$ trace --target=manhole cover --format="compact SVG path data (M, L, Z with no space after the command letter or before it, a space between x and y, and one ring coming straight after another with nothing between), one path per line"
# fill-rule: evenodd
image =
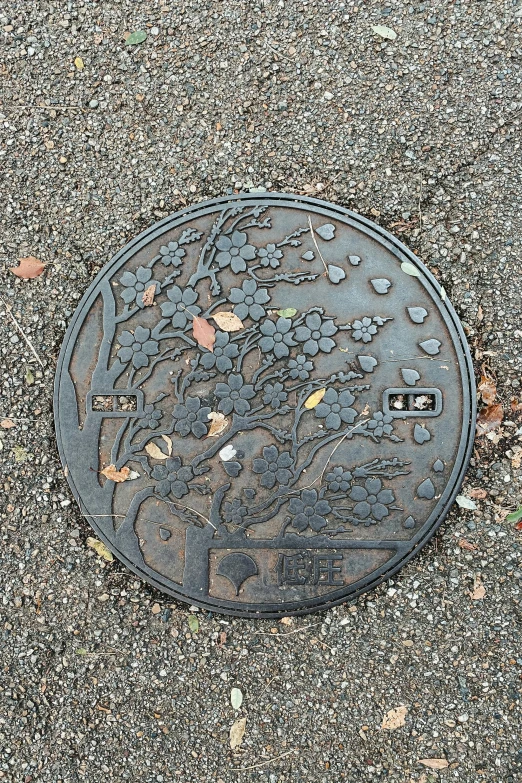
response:
M435 279L401 243L374 224L333 204L282 194L258 194L219 199L185 210L155 225L130 243L102 270L80 303L65 338L58 366L55 396L57 437L68 480L86 518L103 541L139 576L178 598L223 613L262 616L308 612L355 596L393 574L426 543L448 511L465 471L472 443L474 412L472 367L463 332L451 305Z

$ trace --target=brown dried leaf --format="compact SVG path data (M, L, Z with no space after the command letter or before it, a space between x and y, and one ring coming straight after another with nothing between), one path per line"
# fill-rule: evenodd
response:
M244 325L240 318L231 312L220 312L212 315L212 317L219 327L221 329L226 332L233 332L238 331L244 328Z
M35 278L42 274L46 265L34 256L29 256L24 258L19 258L19 266L15 268L10 268L10 271L15 275L23 279L30 279Z
M221 648L225 645L227 638L227 633L223 631L219 632L219 633L217 645L220 649Z
M487 496L487 491L481 488L472 488L467 493L470 498L482 500L486 498Z
M114 556L106 546L104 543L93 537L89 537L86 541L87 545L95 550L99 556L104 558L106 561L111 562L114 560Z
M503 408L501 404L487 406L480 411L477 418L477 436L481 436L493 431L499 427L503 418Z
M450 763L446 759L442 758L436 758L432 759L420 759L419 762L421 764L432 769L444 769L448 767Z
M308 410L310 410L314 408L320 403L324 396L327 390L326 388L322 388L311 394L304 403L304 407Z
M470 551L477 551L477 546L469 542L465 539L459 539L458 543L461 548Z
M145 447L145 451L154 459L159 460L163 460L167 459L169 455L162 452L160 448L154 443L150 441Z
M100 473L107 478L117 483L124 482L128 477L131 470L127 467L123 467L119 472L116 468L114 464L111 464L105 468Z
M479 395L482 399L486 405L492 405L495 399L496 395L496 386L492 378L482 375L480 383L477 390Z
M481 577L476 577L474 582L474 586L473 591L470 595L472 600L482 600L486 594L486 590L480 578Z
M241 745L244 735L246 727L246 718L243 718L236 721L232 726L230 730L230 745L232 750L233 750Z
M199 345L213 352L213 349L215 341L215 328L207 321L205 319L198 316L193 316L193 334L195 339Z
M215 437L222 433L225 430L229 423L224 414L217 412L210 412L207 418L212 422L210 428L208 432L207 437Z
M153 284L146 288L142 296L143 306L150 306L154 304L154 300L156 289L156 284Z
M0 426L5 429L8 429L16 426L16 422L11 419L4 419L0 422Z
M408 712L408 707L403 705L402 705L387 712L382 721L381 728L387 730L393 730L405 725L405 719Z

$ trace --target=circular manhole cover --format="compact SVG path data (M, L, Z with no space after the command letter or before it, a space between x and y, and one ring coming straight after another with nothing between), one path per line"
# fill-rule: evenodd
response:
M167 218L133 240L100 273L83 298L68 330L59 361L55 394L56 427L60 452L73 493L98 536L139 576L176 597L218 612L261 616L308 612L358 595L392 574L426 543L448 511L463 477L472 444L475 400L470 357L459 321L436 280L402 244L376 225L344 209L317 200L281 194L255 194L211 200Z

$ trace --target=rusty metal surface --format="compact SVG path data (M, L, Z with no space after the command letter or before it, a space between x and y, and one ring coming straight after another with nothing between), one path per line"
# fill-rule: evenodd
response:
M263 194L217 199L177 213L137 237L105 267L83 297L66 334L58 366L55 390L56 431L61 455L74 496L99 537L139 576L178 598L217 611L250 617L308 612L356 596L393 574L425 544L447 513L462 480L472 444L475 405L469 353L456 314L434 278L404 246L373 223L335 205L285 194ZM212 316L231 312L242 321L237 331L227 333ZM214 335L212 351L198 338L195 318ZM129 477L116 483L101 473L110 464ZM210 436L210 414L221 414L223 431Z

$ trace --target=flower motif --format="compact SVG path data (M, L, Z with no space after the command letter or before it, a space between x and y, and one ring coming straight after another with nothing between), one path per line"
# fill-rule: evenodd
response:
M393 431L393 427L391 423L393 421L393 417L380 411L373 414L372 419L368 422L367 427L368 430L372 430L372 434L378 437L382 436L383 434L390 435Z
M336 492L340 491L345 492L351 488L352 473L348 471L347 472L343 466L336 466L325 476L328 487L331 491Z
M247 515L247 508L241 504L240 498L234 498L232 502L226 501L223 505L223 514L225 521L238 526L242 526L244 517Z
M382 489L382 481L378 478L368 478L365 483L364 487L356 484L352 489L349 498L357 502L352 512L362 520L366 520L365 525L375 524L389 514L387 506L395 501L395 497L391 489Z
M357 340L361 340L365 343L372 341L372 335L377 334L377 326L373 324L371 318L365 317L361 320L355 320L352 324L353 331L352 334L353 339Z
M287 363L290 370L289 377L295 379L305 380L310 377L310 373L313 369L313 363L307 359L306 355L298 355L296 359L292 359Z
M292 323L291 319L280 317L275 323L271 320L267 319L261 324L260 331L264 335L259 342L259 346L263 352L268 352L273 350L274 354L278 359L289 355L289 346L295 346L296 342L293 339L293 331L290 331Z
M162 257L162 263L166 266L172 265L176 267L182 264L182 258L186 255L186 251L181 247L180 247L178 242L174 241L168 243L168 245L160 247L159 253Z
M164 317L172 317L172 324L175 329L182 329L186 326L188 319L187 308L190 308L190 315L198 316L202 309L194 304L198 298L198 294L193 288L186 288L182 291L178 286L174 286L167 291L167 296L170 301L161 304L161 312Z
M292 472L288 469L293 465L293 461L288 450L279 454L276 446L271 445L263 448L263 458L257 458L253 460L253 471L262 475L260 481L261 485L269 489L273 487L277 481L281 485L287 485L292 477Z
M266 289L257 289L257 285L255 281L251 279L247 279L243 283L241 288L232 288L228 299L236 306L233 311L242 321L249 315L253 320L258 321L267 313L261 305L268 303L271 300Z
M178 404L174 407L173 416L177 421L174 429L183 436L188 436L191 432L196 438L200 438L207 434L208 419L208 415L211 411L211 407L201 407L201 401L199 397L187 397L184 404Z
M232 270L236 273L246 270L247 266L246 262L255 259L256 251L254 246L247 244L247 234L244 232L234 231L230 237L223 235L219 236L215 243L216 248L220 251L216 256L216 260L221 269L231 264Z
M141 420L140 424L141 428L155 429L159 426L162 415L161 411L155 409L153 404L146 404L144 407L144 416Z
M280 265L279 261L283 256L283 252L277 248L275 244L269 242L265 248L258 248L257 254L260 259L261 266L266 267L270 266L275 269Z
M250 404L246 401L252 399L255 395L254 386L249 384L245 385L242 376L238 374L231 374L228 379L228 383L216 383L215 395L221 399L217 408L226 415L234 411L240 416L244 416L250 408Z
M308 526L317 533L327 525L327 520L323 517L331 511L331 507L327 500L318 500L318 492L314 489L303 489L299 498L291 498L289 506L289 511L295 515L292 521L292 525L300 532L304 532Z
M120 295L127 305L135 302L138 307L143 308L143 292L152 285L155 285L155 293L158 293L160 285L158 281L152 279L152 270L141 266L136 269L135 274L129 271L125 271L119 281L124 286L126 286Z
M193 479L193 472L191 466L182 466L182 460L177 456L166 459L165 465L155 465L151 474L154 479L158 480L157 490L160 495L165 498L170 492L177 498L181 498L189 492L188 482Z
M224 373L232 369L233 364L231 360L237 357L239 353L239 349L236 343L231 343L229 334L217 331L215 337L216 337L212 352L201 349L205 351L201 357L200 362L205 369L209 370L216 366L219 371Z
M297 327L295 334L296 339L300 342L304 342L303 350L305 354L315 356L319 350L328 353L335 347L335 343L331 338L337 331L334 321L330 319L322 321L321 317L319 313L311 313L306 316L305 323L307 325Z
M280 408L282 402L287 402L288 394L284 389L283 383L277 382L273 384L266 384L264 389L263 402L266 405L270 404L272 408L276 409Z
M349 424L353 422L357 415L357 411L349 406L355 401L355 397L347 390L339 392L330 387L326 392L322 400L314 409L315 415L319 418L325 418L325 424L328 429L339 429L343 422Z
M121 347L117 354L119 358L123 363L127 363L132 359L133 366L137 369L148 366L150 356L156 355L159 351L158 343L154 340L150 340L150 329L138 325L133 333L129 331L123 331L119 337L118 341Z

